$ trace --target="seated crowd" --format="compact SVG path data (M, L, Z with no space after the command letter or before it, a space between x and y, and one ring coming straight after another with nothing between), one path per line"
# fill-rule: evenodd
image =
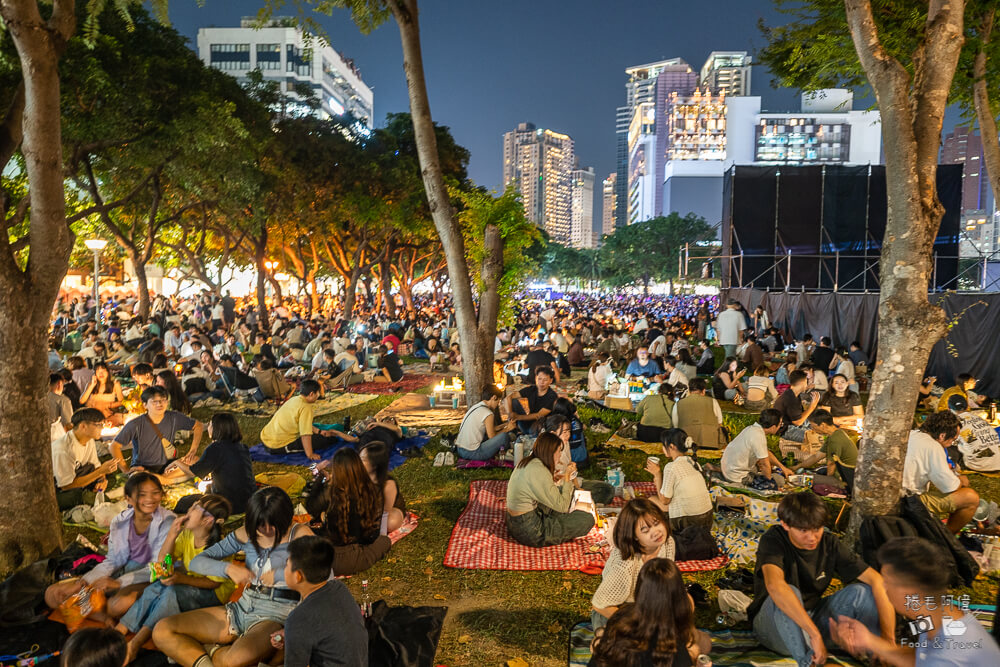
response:
M148 640L177 664L191 666L367 664L368 639L360 609L337 576L358 575L386 556L407 512L403 492L389 471L390 456L405 432L392 420L317 426L314 406L330 392L361 382L398 382L403 376L402 351L447 368L461 362L447 311L428 309L391 320L325 317L308 320L277 311L273 326L264 328L251 308L239 317L223 300L207 300L182 317L170 302L159 302L159 316L115 325L104 341L83 321L61 346L71 353L64 366L50 355L49 412L55 482L60 509L91 503L123 474L127 508L110 523L107 559L81 577L51 584L44 596L54 609L87 587L107 595L106 629L77 631L63 650L63 664L102 652L110 665L131 663ZM635 406L637 440L657 445L665 460L646 459L656 493L624 502L609 534L610 553L592 602L593 665L693 665L712 649L708 636L694 627L695 605L676 562L698 559L697 545L711 538L716 506L732 504L708 492L714 482L761 491L787 490L797 473L848 491L858 456L856 434L865 415L861 392L869 359L856 341L845 349L807 334L788 345L761 308L749 317L733 302L716 314L710 301L687 299L658 310L634 303L617 322L598 321L596 305L583 296L570 309L524 309L513 329L497 332L497 384L486 385L459 424L453 450L462 460L512 462L505 502L507 534L530 549L562 544L589 534L619 490L606 481L582 478L589 454L575 399L603 400L620 367L620 381L654 385ZM827 504L812 491L786 493L777 506L778 521L759 540L748 620L760 644L805 666L824 663L832 646L891 664L912 664L914 653L896 642L895 614L914 617L901 596L944 597L949 583L928 565L938 557L937 545L912 537L887 542L879 551L880 571L866 564L828 530ZM980 431L975 377L963 376L937 400L932 377L923 383L920 399L935 410L909 436L903 466L903 493L915 495L956 534L969 523L981 500L953 461L968 453L965 433ZM301 454L314 463L314 478L303 495L308 522L295 518L292 499L278 487L257 488L248 447L231 412L215 412L207 425L190 416L192 403L211 398L277 402L259 440L270 454ZM1000 651L971 615L961 619L983 648L974 661L945 647L919 664L1000 664ZM211 480L204 492L181 498L172 512L163 506L164 487L196 478ZM740 433L727 433L720 400L759 414ZM698 465L697 449L722 450L718 467ZM775 455L767 440L777 435L796 461ZM116 428L103 463L98 448L104 428ZM169 555L173 567L150 583L150 566L163 564ZM241 526L225 535L223 524L241 514ZM724 362L716 367L712 341L725 349ZM584 372L579 394L567 389ZM177 450L187 433L191 446Z

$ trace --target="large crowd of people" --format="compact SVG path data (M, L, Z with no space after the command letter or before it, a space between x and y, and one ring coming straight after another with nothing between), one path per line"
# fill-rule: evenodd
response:
M97 494L121 483L129 507L110 523L107 559L81 577L53 583L44 596L54 609L88 589L107 596L106 629L78 631L64 649L64 664L128 664L148 640L173 661L185 666L366 664L367 639L358 606L337 576L360 574L390 553L390 534L405 521L404 490L389 473L389 457L404 433L392 420L318 427L313 415L316 402L359 382L399 383L408 359L425 360L432 370L459 370L458 333L449 301L425 297L391 315L367 303L345 317L331 296L315 311L305 302L271 304L266 327L255 306L228 295L154 299L149 317L139 317L135 301L60 300L53 315L48 403L55 481L60 509L92 504ZM634 402L635 438L658 448L645 464L657 491L649 498L626 499L609 532L610 555L593 598L593 665L692 665L712 650L707 635L694 628L694 605L676 565L709 543L718 505L741 504L709 493L712 485L785 494L777 507L777 522L759 540L748 620L761 644L803 666L824 663L830 646L900 664L1000 665L1000 651L972 617L956 611L981 646L977 652L902 647L894 630L902 593L943 597L948 586L939 575L921 574L940 546L913 537L885 544L879 552L880 571L850 552L829 529L826 503L816 493L791 486L797 476L849 493L870 359L858 342L790 335L770 321L766 310L708 296L649 297L581 294L524 296L513 324L496 332L494 383L483 387L456 430L454 454L467 461L508 461L513 464L505 503L508 537L532 549L561 544L589 534L621 489L608 481L580 476L590 457L578 405L608 401L634 385L642 391ZM929 376L919 398L932 413L909 435L902 485L956 534L968 525L981 502L962 470L966 459L1000 462L1000 437L977 409L989 401L975 392L976 378L966 374L943 392ZM308 521L296 520L290 495L276 487L258 488L244 436L226 404L232 401L277 405L258 438L268 452L305 455L316 474L304 498ZM201 492L181 498L172 511L163 506L165 487L197 478L212 480ZM756 415L753 425L729 434L723 406ZM722 450L718 466L698 464L697 450ZM245 515L240 527L224 535L221 527L232 515ZM208 425L190 415L198 404L212 408ZM348 444L324 461L319 452L340 443ZM150 583L149 573L169 559L171 565ZM103 461L103 430L112 430ZM845 586L828 595L834 578Z

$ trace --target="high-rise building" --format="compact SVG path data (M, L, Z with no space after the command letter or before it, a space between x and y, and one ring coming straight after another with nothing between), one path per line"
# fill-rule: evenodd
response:
M589 248L596 247L593 220L593 213L595 174L593 167L582 169L576 169L572 171L571 178L571 225L570 246L577 248Z
M982 139L978 131L973 131L969 125L958 125L946 137L942 146L940 163L945 164L963 164L962 199L962 226L963 232L960 245L962 255L973 256L981 253L990 254L1000 249L1000 219L996 211L995 201L986 168Z
M626 105L616 109L617 166L616 173L616 226L623 226L637 220L635 213L628 208L632 197L632 184L629 179L633 161L631 152L629 132L638 106L647 103L653 103L655 109L659 109L661 101L672 92L691 93L697 85L697 74L680 57L626 68ZM648 156L651 172L655 173L658 161L654 148Z
M612 172L607 178L603 180L602 187L603 196L602 203L602 223L600 231L600 235L609 235L614 233L616 227L615 220L617 201L617 173Z
M700 70L700 86L707 86L710 93L714 95L739 96L751 95L751 57L746 51L713 51Z
M503 177L505 186L515 183L521 195L526 215L532 222L546 230L552 240L565 244L571 242L572 214L572 194L573 172L576 166L573 140L567 135L541 128L529 123L522 123L514 130L504 134Z
M303 32L290 18L276 17L260 28L253 17L242 18L240 27L212 27L199 29L197 39L199 56L205 64L244 80L251 70L259 70L265 80L277 82L284 98L283 107L287 114L310 113L310 109L303 104L297 88L303 85L311 88L320 105L319 114L324 117L344 117L347 113L356 121L352 129L356 134L367 134L374 127L373 92L362 80L360 71L351 59L345 58L330 46Z

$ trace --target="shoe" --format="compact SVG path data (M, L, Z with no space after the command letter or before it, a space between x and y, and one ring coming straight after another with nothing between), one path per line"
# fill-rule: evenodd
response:
M500 461L513 463L515 459L515 455L513 450L508 450L500 457Z
M451 451L447 451L444 456L444 466L455 466L455 456Z
M440 452L436 454L433 463L433 467L441 467L444 465L445 457L446 452Z

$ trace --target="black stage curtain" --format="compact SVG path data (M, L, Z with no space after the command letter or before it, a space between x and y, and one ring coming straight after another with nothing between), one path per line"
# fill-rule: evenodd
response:
M808 332L816 338L830 336L835 344L847 346L856 339L870 358L874 359L877 346L878 294L772 292L750 289L729 289L721 298L737 298L751 313L757 305L764 305L772 323L797 339ZM946 293L930 295L930 302L943 308L948 318L955 321L945 338L938 342L932 350L928 364L928 374L937 376L939 385L951 387L959 373L968 372L980 379L976 390L990 396L1000 396L1000 347L992 343L1000 325L1000 294L967 294Z
M738 241L743 253L743 284L752 283L754 287L765 288L773 286L773 271L769 270L774 262L775 244L776 192L777 167L734 167L733 195L734 205L733 216L740 219Z
M863 258L840 259L838 271L836 259L837 252L850 256L864 255L866 251L868 199L868 166L849 167L845 166L834 168L827 166L825 170L823 194L823 219L824 241L821 252L831 259L824 259L822 289L833 289L836 283L838 287L856 290L863 289L864 281L863 274L866 264Z
M779 255L791 251L791 262L779 262L776 268L775 286L784 285L786 280L791 289L816 289L819 285L820 262L819 257L822 231L823 181L823 170L812 167L781 167L778 176L778 191L776 249ZM810 257L796 257L803 254Z

